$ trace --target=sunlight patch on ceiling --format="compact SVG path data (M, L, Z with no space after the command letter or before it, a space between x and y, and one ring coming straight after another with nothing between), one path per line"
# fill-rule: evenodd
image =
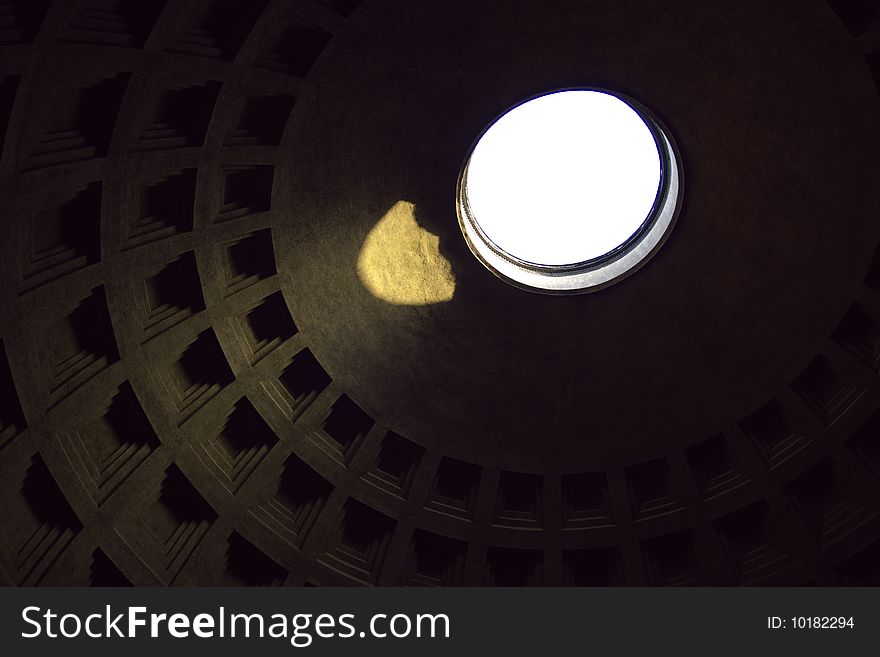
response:
M440 253L439 238L419 225L415 217L415 205L405 201L397 201L373 228L365 240L358 257L357 272L360 279L369 292L378 299L394 305L417 306L447 302L453 298L455 290L455 279L450 262Z

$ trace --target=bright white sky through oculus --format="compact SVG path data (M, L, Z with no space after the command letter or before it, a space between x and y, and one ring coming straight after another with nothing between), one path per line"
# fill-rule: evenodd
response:
M649 128L636 111L617 97L596 91L564 91L543 96L516 107L493 124L476 145L469 162L466 193L472 216L497 246L520 259L537 264L552 265L572 264L604 255L627 240L638 230L652 209L660 185L661 165L657 147Z

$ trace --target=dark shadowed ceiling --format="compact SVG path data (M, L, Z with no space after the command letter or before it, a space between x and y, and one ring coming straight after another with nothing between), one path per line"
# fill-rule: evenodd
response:
M0 379L0 574L9 585L403 585L877 584L880 580L880 111L880 3L869 0L747 0L707 3L694 0L424 0L34 0L0 2L0 194L2 198ZM456 178L473 141L500 112L533 95L570 86L607 88L643 102L676 138L684 173L684 198L676 226L663 248L634 276L593 294L553 297L522 291L496 278L471 255L459 230L455 207Z

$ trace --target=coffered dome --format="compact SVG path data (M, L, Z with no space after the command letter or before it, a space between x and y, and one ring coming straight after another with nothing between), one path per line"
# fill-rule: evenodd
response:
M10 585L607 585L876 584L880 579L880 101L880 4L854 0L745 0L735 3L621 1L369 0L34 0L1 3L7 20L0 32L0 194L2 198L0 365L0 573ZM497 118L525 101L562 89L601 89L645 111L647 134L665 135L659 190L678 172L669 225L637 268L588 294L548 296L510 283L475 257L461 228L461 175L477 140Z

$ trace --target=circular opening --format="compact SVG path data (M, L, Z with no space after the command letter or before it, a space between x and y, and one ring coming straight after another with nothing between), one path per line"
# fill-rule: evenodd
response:
M461 226L471 250L491 271L514 284L541 291L561 293L586 291L603 287L630 273L657 249L672 224L680 190L678 164L669 138L647 111L633 101L599 90L566 90L540 96L514 107L491 124L473 146L459 179L458 208Z

